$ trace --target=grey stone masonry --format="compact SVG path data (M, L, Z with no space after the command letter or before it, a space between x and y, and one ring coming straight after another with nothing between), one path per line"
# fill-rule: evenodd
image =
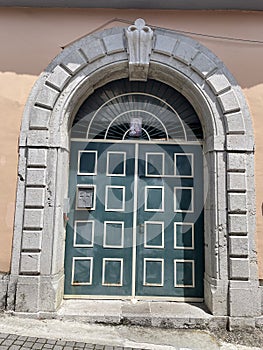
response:
M151 29L145 25L146 50L144 62L148 69L142 69L130 60L126 33L127 28L116 27L89 35L66 47L50 64L35 84L26 105L22 123L19 147L19 171L11 273L8 299L13 300L10 307L17 312L56 312L63 298L64 264L63 260L65 237L63 213L63 203L67 195L68 170L70 143L70 130L77 107L96 89L113 80L124 78L138 80L156 79L171 86L183 94L190 102L200 118L205 136L203 147L207 163L205 171L206 196L204 205L205 219L205 265L204 302L213 315L236 317L255 317L260 311L260 301L255 250L255 190L253 178L254 160L254 140L251 116L242 91L223 63L209 50L193 39L165 29ZM139 35L131 37L135 48L139 46Z

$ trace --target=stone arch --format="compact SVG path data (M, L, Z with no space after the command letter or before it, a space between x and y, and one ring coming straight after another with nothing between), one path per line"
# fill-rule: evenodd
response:
M69 131L75 114L82 102L98 87L117 79L130 77L135 80L155 79L170 85L183 94L194 107L201 121L204 132L204 152L208 166L207 176L205 181L208 191L205 207L205 303L214 315L237 317L255 317L260 311L259 292L254 238L255 232L254 187L253 177L254 165L254 141L251 117L244 97L240 88L223 63L211 52L199 43L192 39L167 30L155 30L151 39L149 57L134 64L131 59L131 53L127 52L128 44L125 28L118 27L87 36L68 47L58 55L41 75L33 88L25 108L22 125L19 146L19 170L12 264L8 296L9 309L19 312L55 312L63 298L64 225L63 218L63 201L66 196L69 143Z

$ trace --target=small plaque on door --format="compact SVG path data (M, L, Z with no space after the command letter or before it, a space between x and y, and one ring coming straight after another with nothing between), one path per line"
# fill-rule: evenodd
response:
M77 192L77 208L80 209L94 209L94 192L95 187L94 186L82 187L79 186Z

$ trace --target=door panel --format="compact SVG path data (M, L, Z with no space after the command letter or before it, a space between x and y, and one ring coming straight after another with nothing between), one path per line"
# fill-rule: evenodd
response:
M136 267L136 296L201 297L203 296L203 226L202 151L200 147L193 146L161 145L144 144L139 146L139 167L138 218Z
M141 297L153 296L203 298L203 196L202 151L201 146L165 144L157 145L150 143L144 144L72 141L71 146L69 193L71 208L67 230L65 266L65 295L87 295Z
M66 275L65 286L65 294L82 295L131 295L132 259L133 213L134 156L134 144L124 145L107 143L85 142L71 142L71 148L69 197L71 201L71 208L67 230L65 266ZM84 191L90 190L88 194Z

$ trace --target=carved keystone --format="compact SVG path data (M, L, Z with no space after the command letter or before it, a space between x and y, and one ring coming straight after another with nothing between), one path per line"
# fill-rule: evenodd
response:
M146 26L144 20L139 18L135 22L135 24L130 26L126 31L125 30L128 44L129 64L129 78L132 82L132 80L146 81L147 79L149 67L150 55L152 50L153 32L150 27Z

